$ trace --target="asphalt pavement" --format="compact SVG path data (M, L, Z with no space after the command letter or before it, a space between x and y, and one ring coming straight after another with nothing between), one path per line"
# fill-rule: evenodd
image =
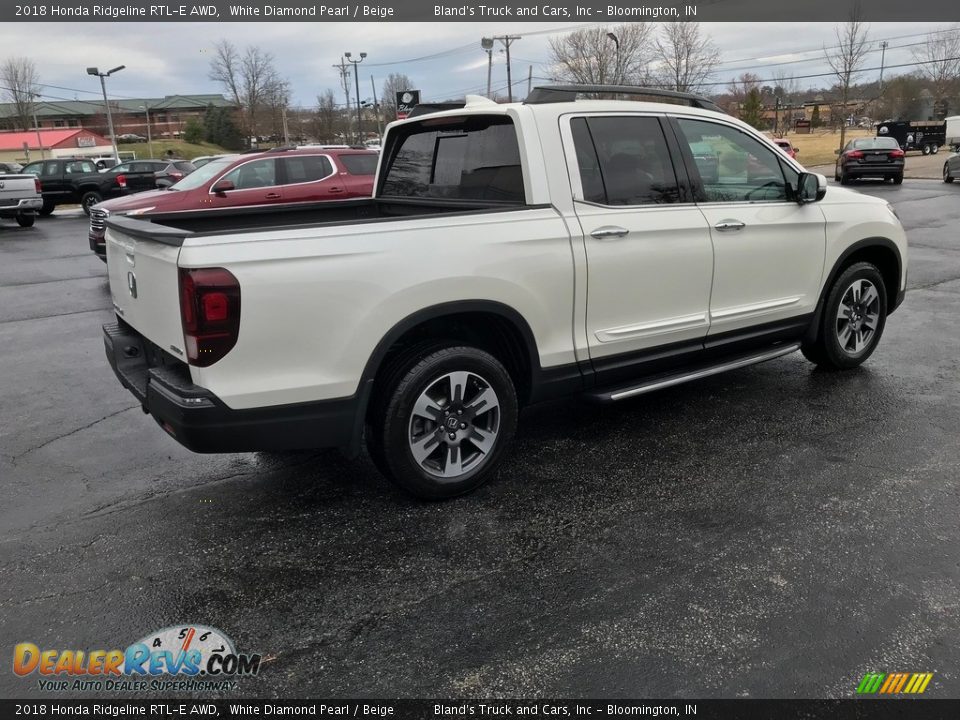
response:
M190 622L213 626L231 636L239 651L263 654L262 670L225 695L267 697L851 697L864 672L933 672L927 697L960 697L960 331L960 187L910 179L899 187L866 182L856 187L894 203L911 241L908 299L889 320L880 347L865 367L843 374L818 372L798 354L606 408L571 401L530 408L521 418L516 447L499 478L468 497L442 503L420 503L395 490L366 459L345 460L337 452L195 456L166 436L117 382L104 358L100 325L113 319L104 266L87 248L83 216L58 213L26 231L2 221L0 243L0 697L55 697L38 689L37 676L16 677L9 664L15 642L55 649L121 649L156 629Z

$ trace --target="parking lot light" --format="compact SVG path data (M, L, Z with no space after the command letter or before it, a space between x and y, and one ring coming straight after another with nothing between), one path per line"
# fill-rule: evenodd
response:
M109 131L116 165L120 163L118 147L112 119L112 115L107 96L105 84L105 78L126 68L124 64L111 69L105 73L101 73L97 67L87 67L86 71L88 75L97 76L100 78L104 103L106 110Z

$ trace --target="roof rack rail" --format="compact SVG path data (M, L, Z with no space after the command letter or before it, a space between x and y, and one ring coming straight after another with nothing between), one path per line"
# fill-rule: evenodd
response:
M524 104L544 104L575 101L578 95L586 93L596 93L633 95L684 101L684 103L692 107L719 112L726 114L721 108L711 101L695 94L661 89L627 85L606 85L573 84L569 85L536 86L524 100Z

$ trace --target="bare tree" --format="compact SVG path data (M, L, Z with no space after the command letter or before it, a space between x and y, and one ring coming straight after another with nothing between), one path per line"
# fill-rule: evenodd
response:
M774 89L774 94L779 97L786 104L794 102L801 91L800 82L792 75L787 74L784 70L780 70L773 73Z
M720 59L720 52L709 36L701 32L700 24L693 22L673 22L664 24L660 35L655 42L654 53L657 78L662 85L670 89L682 92L691 92L699 90L712 74Z
M388 123L396 119L397 115L396 93L404 90L415 89L411 80L407 75L400 73L392 73L383 81L381 96L378 100Z
M0 96L8 100L13 106L14 111L12 120L16 125L15 129L29 130L33 125L32 120L34 101L34 97L37 93L39 78L35 63L31 59L24 57L9 57L0 66Z
M273 55L256 46L247 46L242 53L229 41L223 39L215 43L215 50L210 67L209 78L220 83L240 109L242 122L248 136L256 137L260 109L285 95L281 86L287 81L281 79L275 67Z
M653 57L652 36L652 25L640 22L613 26L581 29L559 38L550 39L550 60L553 67L552 74L554 79L584 84L640 84L649 77L649 65Z
M851 88L855 79L860 73L869 50L869 27L861 20L862 12L859 0L857 0L852 9L847 22L835 28L837 43L835 47L830 49L824 48L825 58L837 80L837 85L840 95L840 138L839 147L841 151L845 144L846 124Z
M931 90L934 96L935 103L939 104L949 97L960 75L960 25L954 25L946 32L932 33L928 35L924 44L912 51L915 60L921 64L917 70L929 81Z
M342 139L343 121L343 114L337 105L336 96L333 90L328 88L317 96L317 109L314 121L314 135L319 142L326 144L338 143Z

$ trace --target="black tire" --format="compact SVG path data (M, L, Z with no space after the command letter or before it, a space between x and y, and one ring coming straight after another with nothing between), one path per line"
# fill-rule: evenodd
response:
M100 193L96 191L88 191L81 197L81 203L84 213L89 216L92 207L102 201L102 197Z
M815 341L803 344L801 350L807 359L825 369L844 370L858 367L871 356L880 340L885 326L887 307L887 291L881 274L875 265L865 262L858 262L843 270L831 286L826 296ZM876 291L876 299L869 298L867 303L849 303L854 283L868 282ZM870 331L860 348L856 350L857 333L847 334L851 328L858 330L863 328ZM841 303L857 310L857 314L841 320ZM874 318L874 328L861 318L870 319Z
M25 228L33 226L35 221L35 216L32 214L18 214L16 217L16 221L19 226Z
M49 200L44 199L43 204L40 210L38 211L40 216L46 217L53 213L55 208L55 203Z
M509 373L494 356L478 348L463 345L431 343L412 348L390 363L380 375L372 402L367 437L368 450L377 468L404 490L419 498L434 500L454 497L474 490L493 476L504 458L516 429L518 410L516 391ZM437 410L437 421L425 420L426 415L414 413L416 402L439 388L453 387L446 377L454 373L465 373L463 389L432 402ZM498 404L483 411L484 404L472 405L481 395L491 390ZM415 438L422 439L430 450L418 461L414 456ZM485 451L471 439L483 440L481 433L494 436ZM450 478L440 477L445 470L454 473ZM445 423L461 424L456 427L444 428ZM458 463L464 463L467 467L461 470ZM448 443L446 437L457 436Z
M954 177L950 173L948 163L945 163L943 169L943 182L948 184L954 182Z
M922 154L925 156L930 154L931 152L931 146L925 143L922 147Z
M932 154L936 154L939 152L940 146L936 144L931 145L931 150Z
M903 183L904 177L903 173L900 173L893 176L893 183L896 185L900 185Z
M846 173L841 171L840 177L840 181L841 185L849 185L852 179Z

